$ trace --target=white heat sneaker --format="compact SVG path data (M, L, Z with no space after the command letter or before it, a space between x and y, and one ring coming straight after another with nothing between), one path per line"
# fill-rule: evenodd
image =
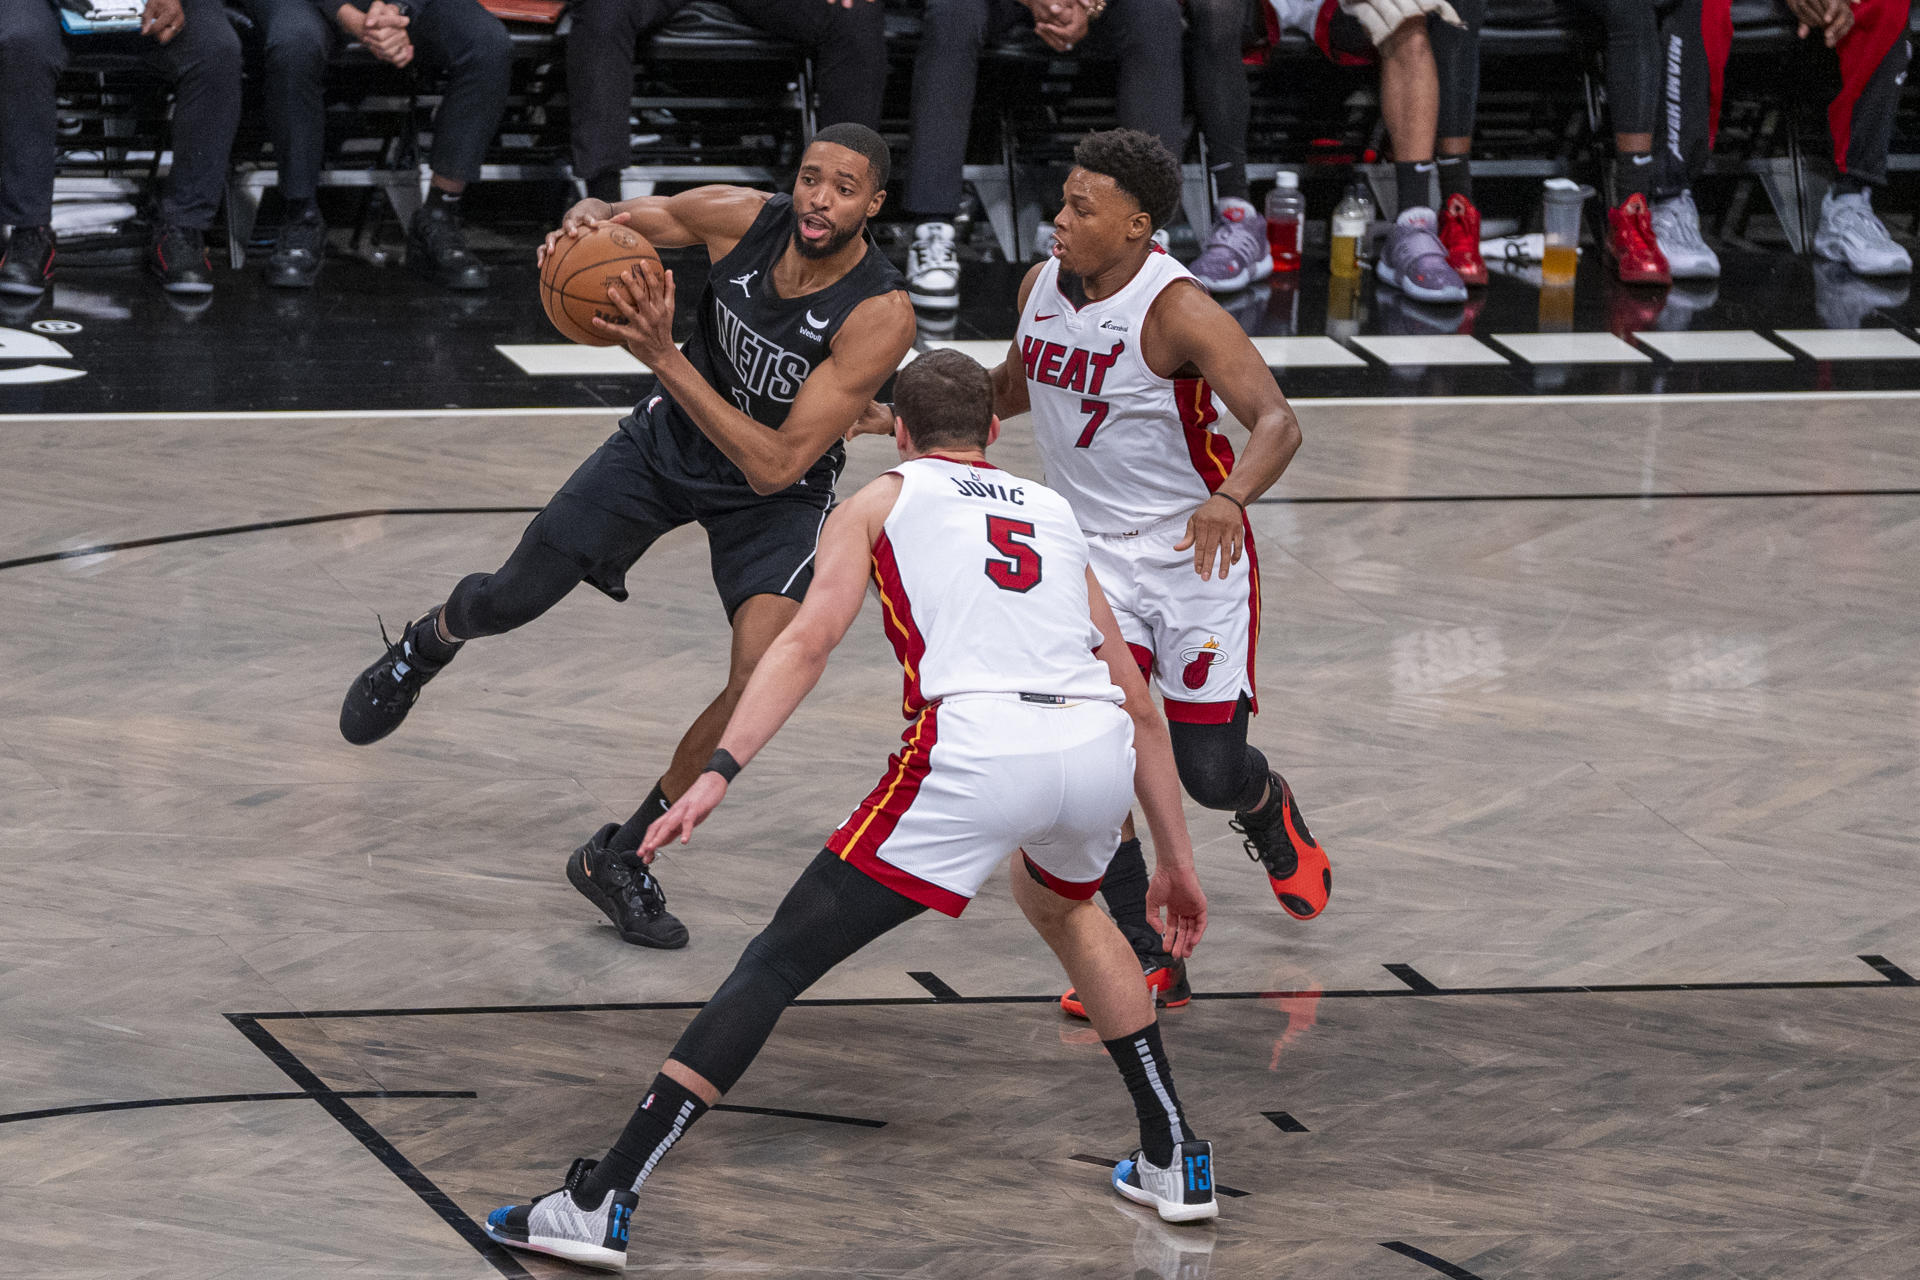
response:
M1678 196L1656 201L1650 217L1659 247L1667 259L1672 280L1718 280L1722 266L1717 256L1704 239L1700 227L1698 211L1690 191L1682 191Z
M908 253L906 277L910 302L915 307L937 310L952 310L958 307L959 266L955 250L956 230L950 222L927 222L916 226L914 242Z
M1111 1176L1115 1191L1131 1201L1153 1208L1166 1222L1191 1222L1215 1219L1219 1211L1214 1189L1211 1142L1192 1140L1175 1145L1170 1167L1155 1167L1140 1150L1116 1165Z
M1895 242L1872 208L1869 193L1865 192L1837 195L1830 189L1823 198L1818 226L1813 245L1816 255L1829 260L1844 262L1855 273L1866 276L1909 274L1912 270L1912 259L1907 250Z

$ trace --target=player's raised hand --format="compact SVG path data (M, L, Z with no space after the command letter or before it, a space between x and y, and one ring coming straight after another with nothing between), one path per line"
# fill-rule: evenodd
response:
M677 839L680 844L687 844L695 828L708 817L724 797L728 783L716 772L704 772L668 811L650 826L638 851L644 862L651 863L658 850Z
M631 213L615 211L607 202L589 197L575 204L565 215L559 228L548 233L536 254L536 267L544 266L545 259L563 236L578 239L590 233L595 227L605 224L624 224L631 221Z
M1200 505L1189 519L1182 540L1174 546L1176 551L1194 550L1194 570L1204 580L1211 580L1217 559L1218 575L1225 580L1231 566L1238 563L1242 557L1245 528L1243 512L1232 499L1216 493Z
M675 298L673 275L654 261L644 261L629 268L607 284L608 297L623 318L621 322L611 322L598 315L593 318L593 325L610 338L623 344L642 362L653 364L674 349L672 330Z
M894 431L894 415L891 406L875 401L871 401L844 434L843 440L850 441L861 435L892 435Z
M1146 901L1147 918L1162 935L1168 952L1177 958L1188 958L1201 941L1207 926L1207 901L1191 866L1176 869L1157 866L1150 880Z

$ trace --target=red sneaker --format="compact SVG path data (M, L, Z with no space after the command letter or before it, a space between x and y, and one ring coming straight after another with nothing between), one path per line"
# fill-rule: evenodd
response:
M1309 832L1291 789L1280 775L1270 772L1270 786L1281 801L1263 818L1247 812L1238 813L1228 826L1243 836L1248 857L1263 865L1277 899L1288 913L1301 920L1313 919L1324 910L1331 893L1330 859Z
M1191 990L1187 980L1185 962L1163 954L1141 957L1142 972L1148 989L1154 994L1156 1008L1179 1008L1191 1001ZM1086 1019L1087 1015L1075 989L1069 989L1060 999L1062 1011L1075 1018Z
M1475 205L1463 194L1457 193L1447 200L1440 216L1438 236L1447 253L1449 263L1468 287L1486 286L1488 278L1487 268L1480 252L1480 215Z
M1615 260L1618 277L1622 283L1667 285L1671 283L1671 271L1667 260L1657 241L1651 222L1651 211L1642 195L1635 193L1622 204L1608 211L1607 251Z

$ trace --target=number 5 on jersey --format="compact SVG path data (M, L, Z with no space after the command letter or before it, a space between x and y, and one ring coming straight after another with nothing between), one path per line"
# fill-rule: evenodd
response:
M1021 593L1029 591L1042 580L1042 558L1030 541L1036 536L1033 522L1017 520L1002 516L988 515L986 519L987 540L1006 560L988 556L984 566L986 575L999 589Z

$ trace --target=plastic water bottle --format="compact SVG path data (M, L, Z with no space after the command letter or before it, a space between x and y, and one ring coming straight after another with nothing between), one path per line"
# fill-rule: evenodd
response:
M1374 212L1364 177L1356 177L1333 214L1331 225L1332 275L1343 277L1357 277L1360 272L1360 249Z
M1268 194L1265 205L1265 219L1273 269L1277 272L1297 272L1300 266L1301 230L1305 209L1304 197L1299 188L1299 176L1295 171L1283 170L1276 174L1276 184Z

